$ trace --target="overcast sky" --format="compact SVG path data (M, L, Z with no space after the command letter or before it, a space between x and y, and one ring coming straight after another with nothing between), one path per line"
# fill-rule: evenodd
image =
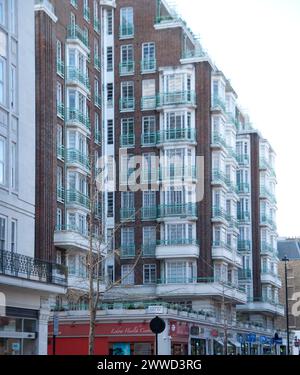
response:
M258 128L261 132L270 142L277 153L276 168L278 179L277 193L278 203L278 230L280 236L300 236L300 167L299 163L300 143L300 13L300 0L174 0L168 2L176 4L178 11L187 22L195 34L200 34L202 44L218 67L230 80L239 97L240 104L249 114L254 127Z

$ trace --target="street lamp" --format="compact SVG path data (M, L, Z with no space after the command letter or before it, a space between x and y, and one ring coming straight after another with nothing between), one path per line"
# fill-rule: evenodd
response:
M286 322L287 340L287 355L291 354L290 353L289 327L289 314L288 297L288 293L287 274L287 264L289 261L288 257L285 254L285 256L282 260L285 264L285 284L286 310Z

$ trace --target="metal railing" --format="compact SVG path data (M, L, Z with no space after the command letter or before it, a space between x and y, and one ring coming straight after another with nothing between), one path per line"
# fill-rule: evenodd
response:
M80 84L85 87L86 91L90 91L90 87L89 78L88 74L86 74L80 71L78 68L69 66L67 68L67 82L75 82Z
M135 68L135 62L133 61L128 61L120 63L119 67L119 71L120 75L129 75L134 74Z
M120 38L126 38L133 37L134 35L134 25L121 25L120 28Z
M170 217L175 217L179 216L186 217L196 217L197 215L197 205L194 203L189 203L185 204L176 204L162 205L158 206L158 216L159 218Z
M76 109L72 108L67 108L66 113L67 111L67 117L66 121L72 123L78 123L82 125L83 125L89 132L91 127L89 117L83 113Z
M160 106L178 105L182 104L183 105L195 105L196 103L196 95L194 91L183 91L179 92L171 92L158 94L157 99L157 106L162 107Z
M191 142L196 142L196 133L195 129L186 128L182 128L180 129L171 129L163 131L158 132L157 135L157 143L160 144L176 142L186 142L184 141Z
M121 98L120 101L120 111L133 111L135 108L135 98L133 97L129 97L131 98Z
M158 246L171 246L188 245L198 245L198 241L196 239L180 238L181 239L163 240L159 240L157 243Z
M133 244L121 244L121 248L120 257L123 258L134 258L136 255L135 245Z
M62 265L57 264L39 260L34 258L19 254L2 250L0 250L0 274L27 280L59 285L62 286L66 286L67 284L68 273L66 267Z
M142 209L141 214L142 212L142 220L156 220L157 216L157 206L153 206L145 207L145 205Z
M89 209L90 207L90 201L89 197L76 190L72 189L68 190L67 191L67 204L77 204L85 208Z
M142 60L141 63L141 71L142 73L149 72L154 72L156 69L157 64L156 63L156 59L148 59L146 60Z
M67 38L73 40L77 40L81 42L85 46L89 49L88 38L86 34L79 26L75 24L72 24L68 26L67 31Z
M73 163L79 164L85 168L85 169L90 170L90 163L88 155L83 154L83 153L76 149L67 149L66 152L66 162L69 164L75 164Z
M135 208L121 208L120 211L120 217L121 221L135 221Z

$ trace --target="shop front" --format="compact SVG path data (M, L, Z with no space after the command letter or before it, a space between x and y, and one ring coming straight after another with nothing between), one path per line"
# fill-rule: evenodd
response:
M189 324L188 322L178 321L170 321L170 325L171 345L171 355L188 355L189 336L190 332Z

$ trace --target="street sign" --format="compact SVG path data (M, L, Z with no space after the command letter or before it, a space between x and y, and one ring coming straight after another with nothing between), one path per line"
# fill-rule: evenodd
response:
M248 343L255 343L256 341L256 334L254 333L249 333L248 335L247 333L246 340Z
M58 315L54 315L53 318L53 336L58 336L59 334L59 317Z
M164 313L164 307L162 306L149 306L148 309L148 313L158 315L160 315Z
M156 334L160 334L165 331L166 326L165 321L158 317L155 317L150 323L150 327L152 332Z
M267 343L267 339L266 336L261 336L260 339L260 343L262 344L266 344Z

